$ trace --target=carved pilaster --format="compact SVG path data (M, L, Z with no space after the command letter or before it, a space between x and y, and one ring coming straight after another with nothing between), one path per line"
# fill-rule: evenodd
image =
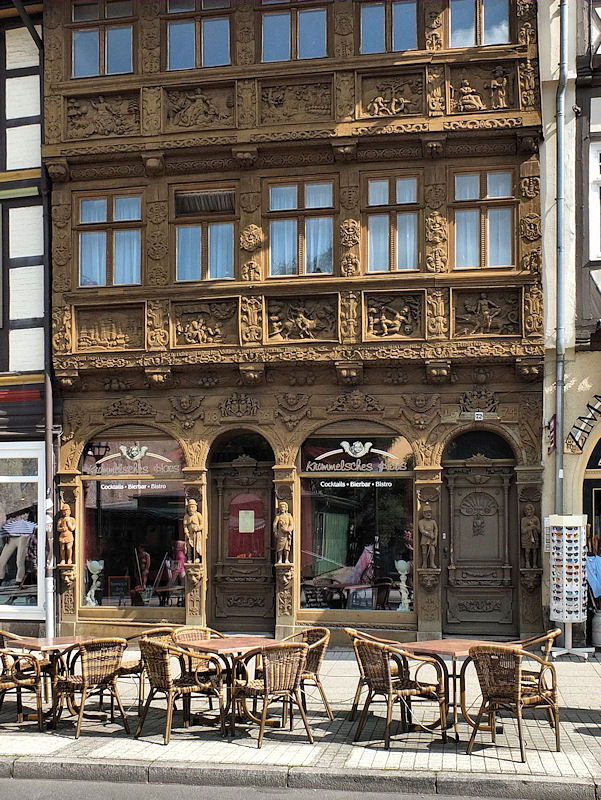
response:
M185 566L186 617L186 624L197 624L204 625L206 618L205 606L206 592L206 585L204 565L187 562Z
M520 635L536 632L541 630L543 625L542 612L541 593L542 569L520 569Z
M145 73L155 73L160 71L161 66L160 61L161 46L160 24L160 6L158 0L145 0L140 5L140 29L142 60L142 71Z
M416 491L418 502L418 519L415 526L414 558L417 569L417 578L414 602L418 617L418 638L430 638L441 631L442 619L442 594L440 561L441 555L440 550L441 542L446 542L446 539L441 539L440 503L441 471L420 470L416 476Z
M279 623L281 617L291 617L293 614L293 589L294 567L290 564L275 564L276 580L276 613Z

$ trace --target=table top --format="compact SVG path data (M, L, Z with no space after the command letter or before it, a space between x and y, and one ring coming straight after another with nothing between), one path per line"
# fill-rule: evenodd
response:
M448 655L456 658L468 656L470 648L476 646L490 646L507 645L510 643L504 642L479 640L475 639L465 639L457 638L455 639L443 639L427 640L415 642L404 642L399 644L400 648L411 652L422 653L432 653L438 655ZM514 645L516 648L520 645Z
M261 636L245 635L239 635L237 636L230 636L223 638L200 639L193 641L188 641L181 644L182 647L203 652L221 655L238 655L243 654L255 648L264 647L280 644L280 640L270 639Z
M78 644L84 644L93 641L99 637L88 635L79 635L75 636L42 638L32 637L20 637L17 639L10 639L10 645L14 647L18 647L22 649L42 652L59 651L64 650L73 645Z

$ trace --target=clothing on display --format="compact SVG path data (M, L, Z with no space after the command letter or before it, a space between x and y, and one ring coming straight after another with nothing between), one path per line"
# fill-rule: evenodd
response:
M27 520L17 518L6 520L1 529L1 532L8 537L0 554L0 580L4 580L7 564L11 556L16 552L16 582L21 583L25 576L26 557L27 557L30 536L34 533L35 523Z

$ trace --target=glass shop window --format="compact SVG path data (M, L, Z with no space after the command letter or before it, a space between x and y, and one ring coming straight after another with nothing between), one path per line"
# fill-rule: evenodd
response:
M43 468L43 445L35 443L22 443L16 447L0 446L0 605L6 618L17 615L22 607L30 609L37 606L41 581L44 577L44 556L45 540L43 534L38 537L38 509L44 507L45 490Z
M133 40L134 18L132 0L99 0L99 2L89 2L85 0L75 0L72 4L72 77L85 77L131 73L133 69Z
M371 441L344 441L328 438L308 440L302 448L301 459L301 608L320 608L409 612L413 610L413 565L414 557L412 456L408 442L402 437L379 438L369 437Z
M80 567L82 605L86 607L110 606L117 607L181 607L184 603L184 565L186 556L183 527L185 508L185 492L181 472L184 458L177 442L167 439L149 439L138 441L125 438L89 442L84 451L83 464L83 558Z

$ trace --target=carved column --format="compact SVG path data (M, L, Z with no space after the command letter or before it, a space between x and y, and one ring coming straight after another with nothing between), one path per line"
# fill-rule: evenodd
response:
M73 564L57 565L55 569L56 582L55 586L59 599L59 635L73 635L76 629L77 609L77 596L81 589L81 571L77 571L77 565L82 562L81 531L82 517L80 499L80 485L77 477L78 473L60 473L58 477L58 485L59 497L58 510L55 515L54 526L55 531L54 538L55 555L58 550L58 535L56 531L56 523L60 516L60 507L63 501L70 506L72 515L77 520L77 527L74 534L73 553Z
M416 467L415 488L417 503L417 518L415 526L414 559L416 566L415 575L417 579L414 594L414 603L418 618L418 627L417 636L418 640L438 638L442 635L442 612L441 561L441 547L445 546L441 537L442 525L440 515L440 501L442 474L439 469L428 467ZM429 559L424 561L421 546L420 520L430 518L436 523L434 529L437 534L437 540L434 545L433 562ZM433 541L426 536L423 541Z
M542 582L543 536L541 510L542 470L530 467L516 467L516 478L518 499L517 530L511 533L518 538L520 550L519 622L520 636L526 635L540 631L543 625L542 612ZM531 537L538 539L537 546L531 550L529 561L524 546ZM532 506L533 510L526 507Z
M286 450L276 453L276 464L274 468L274 487L276 502L285 501L288 505L288 509L294 518L294 526L292 546L289 557L291 563L275 564L276 593L275 602L275 639L282 638L294 632L295 584L295 571L294 562L300 559L300 522L299 505L296 501L295 490L296 467L288 465L292 454ZM278 512L276 507L274 514Z
M184 484L186 499L192 498L196 500L200 512L203 518L202 547L201 561L197 564L186 560L185 567L185 602L186 624L191 625L206 625L206 550L207 532L206 473L206 469L192 468L184 468L185 477ZM190 548L186 548L187 553Z

